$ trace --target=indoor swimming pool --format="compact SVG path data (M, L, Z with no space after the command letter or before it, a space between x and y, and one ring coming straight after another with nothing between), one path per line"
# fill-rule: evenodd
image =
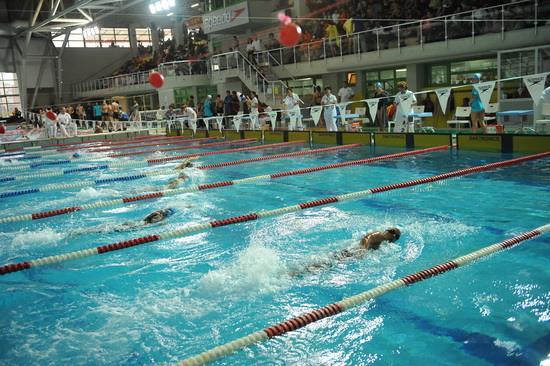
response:
M349 145L307 154L298 153L328 146L310 146L308 141L251 149L262 144L255 141L196 140L159 153L157 143L166 149L181 138L147 143L146 138L117 144L74 145L71 149L47 149L0 157L0 267L146 237L150 242L83 256L30 265L0 277L0 365L26 364L129 365L176 363L230 341L408 275L548 224L550 209L550 159L544 157L455 178L315 205L263 215L257 213L524 156L462 151L444 147L367 163L278 176L274 173L305 169L407 151L397 148ZM548 357L550 342L549 236L540 236L512 249L417 284L395 290L355 308L220 358L215 365L399 365L403 364L536 365ZM335 259L334 253L357 245L366 233L396 226L402 231L400 239L358 258ZM201 154L184 173L189 177L172 194L165 186L180 173L173 168L182 160L165 158L224 150L219 154ZM156 210L172 209L169 216L157 223L145 224L143 219ZM308 265L321 262L323 266L312 270ZM234 164L221 164L245 159L250 161ZM271 159L263 157L296 152Z

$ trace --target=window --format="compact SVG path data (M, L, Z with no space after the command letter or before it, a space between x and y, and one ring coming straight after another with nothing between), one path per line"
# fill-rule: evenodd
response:
M549 72L550 70L550 47L546 47L548 48L540 48L538 51L538 55L539 60L538 61L538 67L537 71L538 73L545 72Z
M322 87L322 78L302 78L304 79L288 80L287 83L288 86L293 89L293 92L301 96L313 94L313 90L315 86L319 85Z
M197 103L199 102L203 102L205 97L210 94L214 100L217 93L217 86L215 85L210 85L208 86L198 86L197 89Z
M130 46L128 28L100 28L98 34L90 35L84 35L82 27L71 31L68 41L67 46L73 48L82 47L91 48L104 47L104 48L116 46L129 48ZM52 39L55 47L62 47L65 37L64 33L56 36Z
M173 29L168 28L167 29L163 29L163 39L161 40L166 41L171 40L173 39L172 30Z
M15 108L21 109L21 104L18 86L17 74L13 73L0 73L0 117L9 117Z
M147 47L152 45L151 31L150 28L136 28L135 30L136 34L136 38L137 44L143 46L143 47Z
M112 47L122 47L129 48L130 46L129 37L129 33L127 28L101 28L100 31L101 47L105 48Z
M487 58L483 59L471 60L453 62L449 63L428 65L428 86L443 86L469 84L471 79L476 72L482 74L482 81L495 80L497 73L497 62L496 58Z
M529 50L506 52L501 53L500 61L501 77L503 79L507 78L518 77L536 73L536 66L535 49L529 49ZM522 79L517 79L515 80L509 80L500 83L501 96L506 99L521 98L531 98L524 84Z
M391 95L397 93L396 84L400 81L406 81L407 68L400 68L398 69L390 69L375 71L370 71L366 72L366 85L367 89L366 93L367 97L372 97L374 93L374 86L376 82L381 82L385 90Z
M174 103L176 107L177 108L178 108L184 103L186 103L190 96L193 95L193 88L191 87L186 87L184 88L175 88L174 91Z

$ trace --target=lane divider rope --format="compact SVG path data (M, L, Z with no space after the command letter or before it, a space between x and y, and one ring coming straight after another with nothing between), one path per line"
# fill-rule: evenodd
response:
M199 149L212 147L219 146L229 145L244 144L248 144L258 142L253 137L252 139L248 139L225 141L215 142L192 146L187 146L176 148L167 148L151 150L137 151L125 152L127 153L111 154L107 155L107 157L113 157L111 158L120 157L133 156L137 155L148 154L152 154L157 152L180 151L192 149Z
M124 249L156 241L165 240L186 236L190 234L229 225L251 221L269 217L273 217L314 207L322 206L339 202L361 199L374 194L394 190L401 189L486 171L548 157L550 152L546 152L498 162L458 170L429 177L388 185L382 186L367 190L354 192L283 207L276 209L260 211L213 221L190 225L179 229L127 240L119 242L71 252L0 266L0 275L26 270L35 267L67 261ZM73 212L81 209L78 207L71 207L64 210ZM58 214L53 212L45 214L54 215Z
M145 136L139 136L119 139L107 140L86 141L69 143L60 144L56 144L41 146L36 146L20 147L9 150L5 152L11 153L15 152L28 153L36 153L39 151L57 151L58 147L72 146L83 145L93 145L97 146L100 145L121 144L129 141L133 143L140 140L151 139L165 138L167 136L161 135L147 135ZM80 147L76 147L75 149L80 149ZM181 138L185 138L182 135Z
M127 147L117 148L104 148L101 150L87 150L86 152L87 156L79 158L79 161L86 160L92 160L98 157L91 154L99 154L104 152L121 150L128 149L137 149L142 147L146 147L164 145L190 145L194 143L202 143L217 140L214 138L197 138L174 142L166 142L162 141L151 144L139 145L128 145ZM53 151L50 153L43 154L40 152L36 152L36 155L27 155L29 154L16 159L23 160L33 159L40 158L46 158L50 159L55 157L60 158L70 156L65 152L57 152ZM145 151L149 153L153 153L158 150L148 149L143 151Z
M10 197L43 192L48 192L66 189L82 188L91 186L108 184L118 182L131 181L153 176L164 175L175 175L179 173L173 169L168 169L156 171L145 172L138 174L106 178L102 179L80 181L72 183L58 183L45 185L39 188L34 188L16 191L10 191L0 192L0 199Z
M171 156L165 158L151 159L143 161L125 161L106 163L111 167L137 167L146 166L152 164L156 164L173 160L179 160L191 157L213 155L253 150L266 149L304 143L304 141L298 141L294 142L289 142L265 145L260 145L252 147L238 148L234 149L218 150L205 153L197 153L186 155ZM64 160L48 161L31 164L23 164L15 166L5 167L4 166L3 171L18 171L43 167L43 166L56 165L62 165L74 163L78 163L78 160L72 160L66 159ZM256 141L256 139L244 139L240 140L234 140L226 143L236 144L249 143L253 140Z
M511 248L531 239L550 232L550 223L540 227L478 250L426 269L386 283L369 290L317 309L309 311L301 315L282 322L216 347L194 356L188 358L178 363L177 366L198 366L207 364L236 352L241 349L299 329L325 318L331 317L354 308L394 290L417 283L467 265L479 259Z
M443 146L386 155L370 158L332 164L310 168L282 172L251 177L229 181L222 181L198 185L160 192L152 192L136 196L122 197L105 201L97 201L92 205L86 205L72 206L80 209L77 211L99 208L103 208L108 205L103 202L107 202L109 206L119 205L170 196L193 192L225 187L233 185L253 183L259 181L282 178L293 175L308 174L324 170L369 164L380 161L393 159L407 156L444 150L450 148L447 145ZM21 215L3 218L0 218L0 223L41 219L71 213L75 211L66 211L66 207L61 209L51 210L47 212L41 212L28 215ZM45 215L54 212L59 214L51 214Z

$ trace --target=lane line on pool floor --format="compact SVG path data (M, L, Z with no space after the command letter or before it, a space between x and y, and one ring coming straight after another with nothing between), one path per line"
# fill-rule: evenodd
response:
M441 146L386 155L375 157L321 166L262 175L229 181L222 181L165 191L150 192L135 196L122 197L105 201L97 201L94 203L75 206L52 210L44 212L0 218L0 224L7 222L24 221L41 219L85 210L125 204L171 196L198 191L224 187L235 185L280 178L295 175L299 175L313 173L325 170L369 164L375 162L425 153L448 150L449 146L445 145ZM34 192L25 192L20 194L36 193Z
M550 232L550 223L532 230L448 261L386 283L369 290L317 309L309 311L301 315L216 347L194 356L188 358L178 363L178 366L200 366L211 362L234 353L241 349L299 329L325 318L331 317L351 309L399 288L410 286L416 283L445 273L467 265L479 259L516 246L528 240Z
M267 160L287 158L291 157L302 156L332 152L340 150L345 150L363 146L360 144L350 144L348 145L340 145L331 147L298 151L297 152L269 155L260 157L222 163L211 165L196 167L199 169L212 169L232 165L250 163ZM38 179L59 176L84 172L89 172L97 170L106 170L111 168L109 165L105 164L104 165L75 168L57 171L47 171L40 173L31 174L19 176L4 177L0 177L0 182L7 182L17 180L21 180ZM126 165L126 167L144 168L155 164L163 163L164 161L154 160L145 164L141 161L131 165ZM169 162L173 160L172 158ZM113 167L117 168L118 166Z
M361 199L375 194L434 182L509 166L550 156L550 152L548 152L472 167L458 170L437 175L374 188L362 191L358 191L301 203L270 210L261 211L192 225L179 229L113 243L76 251L0 266L0 275L7 274L30 269L35 267L83 258L93 255L97 255L133 247L147 243L175 238L220 227L264 218L277 216L306 209L345 201ZM76 212L79 208L69 208Z
M45 161L41 162L28 164L21 164L3 167L2 171L5 172L20 171L38 168L51 165L62 165L75 163L77 164L83 161L79 159L69 160L71 159L64 159L62 160ZM197 145L175 149L173 150L199 149L227 145L237 145L253 143L257 142L257 139L242 139L238 140L226 141ZM297 141L293 142L288 142L276 144L264 145L257 145L266 148L277 145L284 146L292 144L305 143L302 141L300 142ZM108 155L104 156L98 156L97 158L107 157L112 158L113 156ZM147 153L153 154L155 151L148 150ZM178 156L173 156L174 160L180 159ZM119 163L124 167L124 161ZM214 150L217 152L225 150ZM255 149L259 149L259 147L254 147Z

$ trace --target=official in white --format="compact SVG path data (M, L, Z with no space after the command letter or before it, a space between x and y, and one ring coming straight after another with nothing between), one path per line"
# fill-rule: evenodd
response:
M411 116L413 112L412 106L417 104L416 98L413 92L408 90L406 81L400 81L397 85L399 91L395 97L394 104L396 105L395 122L394 132L414 132L414 123Z
M296 126L293 126L293 121L291 120L289 125L289 129L294 129L294 127L301 129L303 128L302 122L302 118L299 103L305 104L304 103L297 94L293 92L292 88L288 88L287 92L287 96L284 98L283 103L287 111L294 111L298 117L297 116L296 122Z
M320 101L323 106L323 115L326 126L327 131L337 131L337 127L335 122L336 108L336 103L338 102L336 96L332 94L332 91L330 87L325 87L325 94Z
M550 87L547 87L542 93L538 103L535 108L535 113L534 120L536 121L541 120L550 119L550 116L547 116L543 115L543 105L547 105L550 106Z
M72 121L72 119L70 115L66 112L66 108L62 107L57 119L59 126L59 132L60 130L62 136L65 137L69 137L69 132L68 134L67 129Z
M182 116L185 122L186 120L187 122L189 127L195 129L196 129L197 113L190 107L184 104L182 108Z

